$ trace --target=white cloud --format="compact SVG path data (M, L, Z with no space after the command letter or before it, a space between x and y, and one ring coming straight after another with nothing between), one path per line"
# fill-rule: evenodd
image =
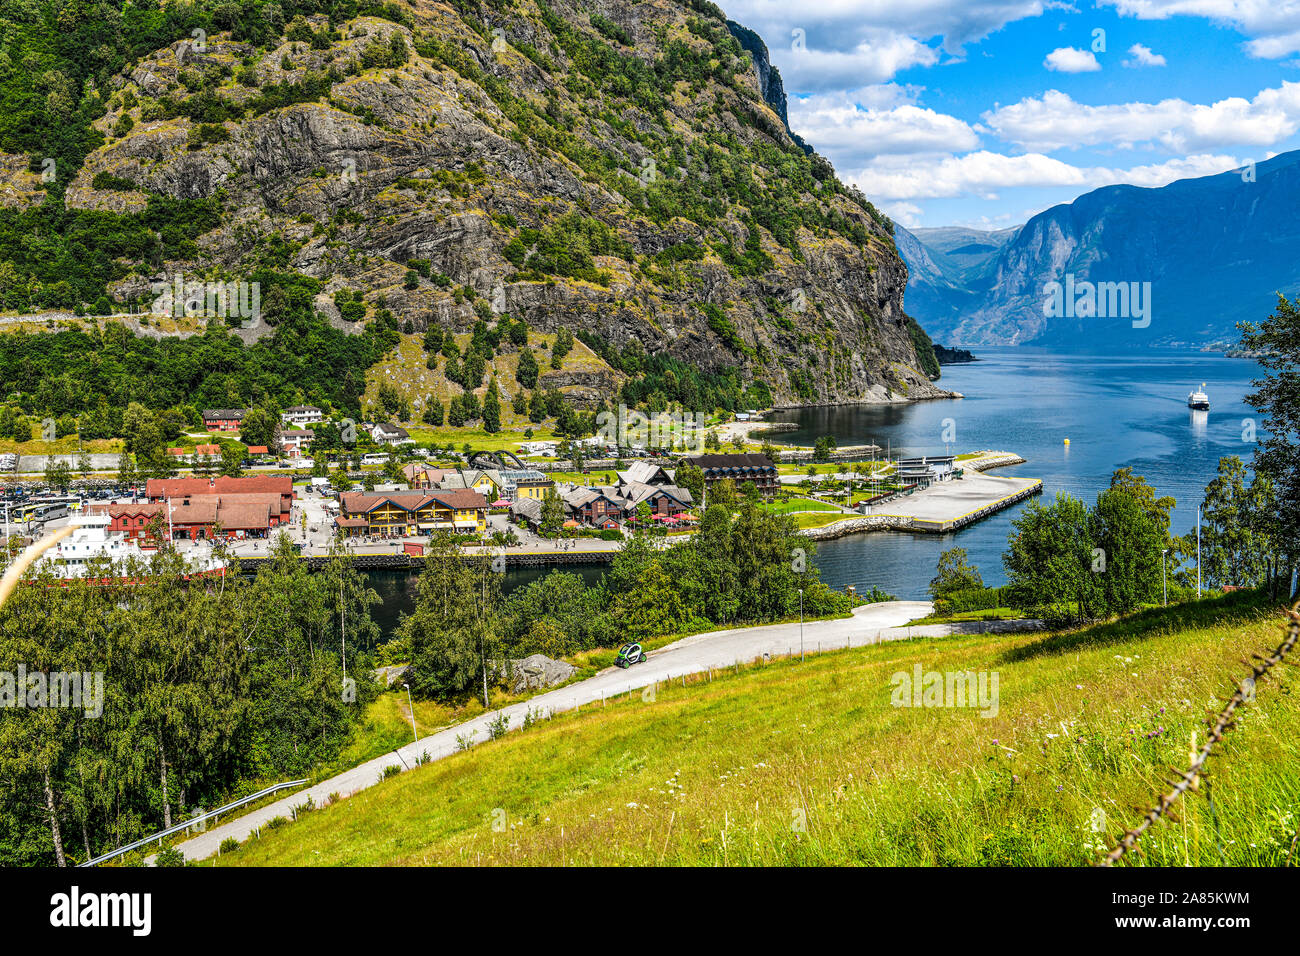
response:
M1081 192L1103 186L1123 183L1148 187L1162 186L1179 179L1212 175L1242 166L1244 161L1229 155L1201 154L1123 169L1076 166L1038 153L1010 156L982 150L964 155L901 161L899 157L883 157L847 178L873 200L879 198L886 209L890 203L915 205L918 200L971 196L989 200L999 199L1001 190L1016 188L1073 187Z
M922 210L917 204L906 202L890 202L879 207L891 219L909 229L920 225Z
M1173 152L1184 153L1231 145L1272 146L1300 130L1300 83L1284 82L1280 87L1261 90L1251 101L1235 96L1209 104L1193 104L1179 98L1152 103L1137 102L1094 106L1077 103L1069 95L1054 90L982 113L983 124L1001 139L1029 150L1047 151L1104 144L1126 148L1144 144L1158 144Z
M1178 16L1192 16L1206 18L1219 25L1230 25L1251 38L1244 46L1253 57L1275 59L1300 51L1300 4L1293 0L1098 0L1098 5L1114 6L1119 14L1143 20L1165 20Z
M1061 6L1056 0L981 0L973 3L962 0L818 0L795 5L785 0L730 0L724 5L729 18L754 30L764 38L790 89L806 92L854 86L890 79L898 70L941 62L941 54L960 58L964 45L982 39L1013 21L1040 16L1044 10ZM804 49L795 49L797 41Z
M1166 66L1167 62L1163 55L1153 53L1150 47L1137 43L1131 46L1128 51L1131 58L1123 61L1123 67L1143 67Z
M788 110L792 127L840 168L862 162L862 157L884 154L947 154L977 148L979 135L966 123L956 117L913 105L914 93L896 85L841 93L828 93L791 100Z
M1056 48L1044 58L1043 64L1047 69L1058 72L1069 73L1096 72L1100 70L1101 66L1092 52L1078 49L1073 47Z
M939 55L935 49L907 35L884 30L871 30L855 47L841 50L809 45L802 49L788 51L779 64L785 81L792 90L826 90L879 82L889 79L901 70L916 66L932 66L938 61Z

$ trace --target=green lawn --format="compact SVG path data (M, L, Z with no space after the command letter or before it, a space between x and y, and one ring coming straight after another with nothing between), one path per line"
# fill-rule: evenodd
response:
M773 502L764 506L766 510L781 514L797 512L831 512L840 510L834 505L821 501L804 497L799 497Z
M220 865L433 865L437 864L638 865L1088 865L1153 802L1173 768L1185 765L1193 734L1203 741L1205 710L1222 705L1244 672L1240 658L1280 643L1280 616L1232 596L1145 613L1124 622L1051 635L990 635L907 641L746 667L740 674L660 687L652 700L633 699L558 717L397 777L222 855ZM1203 792L1180 799L1176 814L1144 838L1135 860L1151 865L1283 865L1300 819L1300 675L1279 666L1211 761L1214 813ZM892 705L892 676L919 664L925 671L996 670L1001 679L997 714L987 718L972 708L898 708Z
M222 855L220 865L435 865L439 864L634 865L1088 865L1153 802L1173 768L1185 765L1194 734L1203 741L1206 709L1221 705L1243 674L1242 656L1274 647L1281 637L1280 617L1240 600L1218 598L1083 631L1048 635L993 635L901 642L743 668L742 673L659 687L653 700L634 699L555 718L394 778ZM1134 861L1152 865L1284 865L1300 815L1300 675L1284 666L1259 685L1257 698L1211 759L1213 814L1205 790L1188 796L1143 839ZM999 712L986 719L975 708L892 707L892 676L920 664L925 671L983 670L999 673Z

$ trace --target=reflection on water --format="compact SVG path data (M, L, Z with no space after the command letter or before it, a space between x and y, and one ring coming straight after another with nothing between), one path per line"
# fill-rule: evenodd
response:
M383 604L372 608L372 616L379 625L384 639L391 637L403 614L410 613L415 604L419 572L415 570L372 570L363 572L370 586L381 596ZM545 567L527 567L508 570L503 579L503 593L507 594L542 577L553 569ZM596 584L605 570L605 565L572 565L560 569L579 575L589 586Z

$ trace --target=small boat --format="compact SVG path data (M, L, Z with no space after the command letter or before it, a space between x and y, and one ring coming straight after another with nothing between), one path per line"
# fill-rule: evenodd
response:
M1188 395L1187 402L1188 407L1195 410L1209 410L1210 405L1207 393L1205 391L1205 383L1202 383L1199 389L1193 391Z
M39 559L30 572L33 577L48 569L56 578L66 582L90 577L92 570L103 570L103 558L124 566L133 559L145 568L153 551L141 548L138 542L107 533L111 518L106 515L82 515L72 518L73 532ZM197 547L185 554L186 570L183 577L225 574L226 562L216 556L209 545ZM100 578L94 577L90 583L104 583Z

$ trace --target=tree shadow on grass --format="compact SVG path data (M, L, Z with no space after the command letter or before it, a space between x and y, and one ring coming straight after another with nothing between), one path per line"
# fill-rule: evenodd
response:
M1253 589L1237 591L1166 607L1149 608L1115 620L1052 634L1040 640L1006 650L999 658L1007 664L1084 649L1109 646L1147 637L1166 635L1218 625L1228 625L1266 620L1276 615L1282 606L1277 599L1269 597L1266 591Z

